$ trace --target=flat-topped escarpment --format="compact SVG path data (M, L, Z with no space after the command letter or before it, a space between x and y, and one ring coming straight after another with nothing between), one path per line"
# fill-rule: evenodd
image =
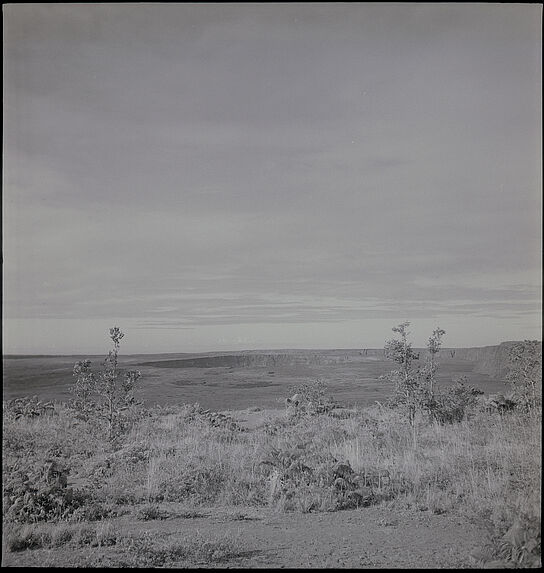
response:
M304 350L291 350L287 351L244 351L240 352L211 354L195 357L147 362L140 363L144 366L151 366L163 368L208 368L229 367L233 368L250 367L267 367L284 366L300 364L312 365L331 364L354 360L359 354L359 350L326 351Z
M218 368L273 367L295 365L325 365L352 362L363 362L380 360L386 360L384 349L376 349L367 348L361 349L313 350L297 350L247 351L215 353L170 359L165 356L162 360L141 362L141 366L151 366L159 368ZM475 372L502 379L506 376L509 366L509 352L516 342L508 341L498 345L490 346L466 348L442 348L439 355L439 361L445 363L462 360L473 363ZM427 351L424 347L417 350L423 360Z

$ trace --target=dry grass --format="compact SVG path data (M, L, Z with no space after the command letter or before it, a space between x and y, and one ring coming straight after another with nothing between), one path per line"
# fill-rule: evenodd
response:
M437 513L456 512L470 519L486 520L498 541L519 521L540 524L541 436L541 414L529 416L518 413L501 414L476 411L462 422L446 425L419 423L415 447L410 427L393 410L376 406L342 419L325 414L291 417L280 411L267 424L247 432L214 426L192 407L148 410L148 415L139 421L116 448L99 439L90 424L76 421L68 410L57 405L57 416L4 421L4 481L8 483L14 467L39 466L49 459L64 460L70 467L68 488L84 492L87 503L120 510L136 503L157 509L146 513L145 520L161 515L160 502L182 502L190 506L272 506L282 511L329 511L375 503ZM5 526L7 550L14 551L32 547L55 547L68 543L122 544L123 533L114 531L108 521L100 521L88 529L89 514L79 509L71 514L72 523L19 524L7 521ZM189 558L199 559L194 545L158 547L145 539L134 543L132 566L155 566ZM210 543L207 558L212 560L236 552L236 542ZM339 482L339 463L347 464L352 471Z
M4 551L13 553L28 550L44 549L49 550L64 548L72 551L71 564L78 567L106 567L110 568L127 567L173 567L177 565L184 567L201 564L216 564L230 560L247 553L243 540L238 536L225 534L216 538L210 538L198 533L190 535L186 534L166 535L144 531L138 534L124 534L108 520L92 525L85 524L54 523L27 524L13 528L4 538ZM44 566L50 557L49 553L45 555ZM101 548L98 553L95 548Z

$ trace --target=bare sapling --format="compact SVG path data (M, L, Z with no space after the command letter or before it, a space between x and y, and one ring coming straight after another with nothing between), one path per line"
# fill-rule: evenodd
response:
M97 373L92 372L90 360L79 361L75 364L73 372L76 381L71 390L75 397L71 404L72 408L76 410L80 416L86 420L105 423L109 440L114 441L122 431L125 411L138 404L134 395L134 389L141 375L139 371L124 371L119 368L118 359L120 342L124 335L118 327L112 327L110 331L110 337L113 343L113 348L104 359L102 370Z
M385 357L399 364L400 368L392 371L382 377L395 384L395 391L394 400L397 405L401 405L406 409L408 420L411 426L414 427L416 413L420 399L419 395L422 388L419 369L414 368L412 364L414 360L419 360L419 355L412 348L412 344L408 340L409 331L408 330L409 322L404 322L393 328L392 330L400 335L400 340L396 339L391 339L386 342L384 350Z
M426 366L427 374L426 372L428 383L429 397L432 401L434 397L434 390L437 368L438 370L437 356L440 351L442 340L442 336L446 333L442 328L437 328L433 331L432 335L428 340L427 346L429 353L429 359Z

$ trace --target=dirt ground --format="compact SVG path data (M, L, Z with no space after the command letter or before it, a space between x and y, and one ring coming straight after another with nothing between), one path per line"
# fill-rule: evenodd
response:
M320 514L282 514L266 509L200 509L196 516L169 504L170 518L162 520L140 522L129 515L113 519L112 523L126 536L138 536L147 531L155 538L175 543L176 537L207 539L233 538L238 551L217 563L172 563L166 566L180 567L259 568L474 568L476 563L470 557L471 552L485 545L487 537L483 527L453 515L440 515L412 510L391 510L385 507L374 507ZM5 553L2 566L70 566L98 556L114 558L120 550L113 546L109 547L73 549L69 548L28 550L20 553Z

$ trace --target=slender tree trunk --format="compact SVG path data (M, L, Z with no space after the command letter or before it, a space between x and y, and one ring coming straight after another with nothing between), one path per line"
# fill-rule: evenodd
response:
M433 353L431 353L430 372L430 392L431 398L434 397L434 387L433 389L434 383L434 357Z

